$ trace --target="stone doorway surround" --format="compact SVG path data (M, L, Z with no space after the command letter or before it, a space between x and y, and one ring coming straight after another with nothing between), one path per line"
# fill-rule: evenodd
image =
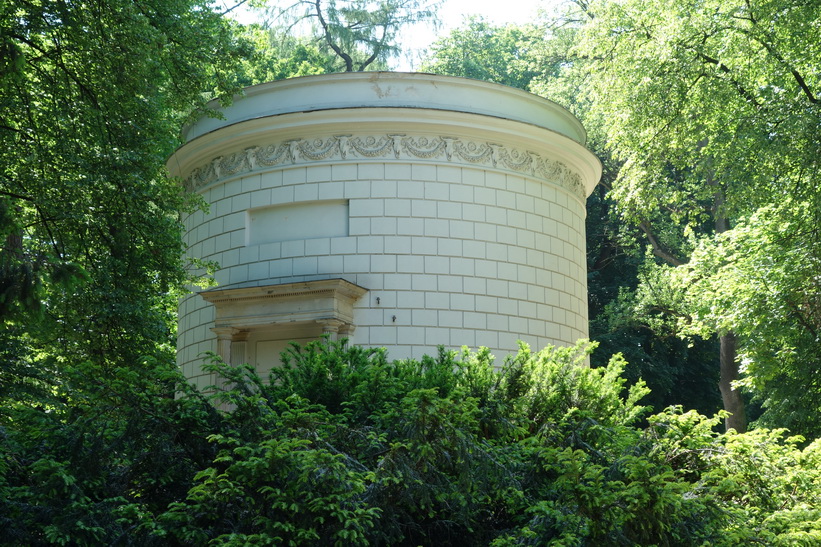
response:
M341 279L332 279L241 288L204 291L199 293L204 300L215 306L215 326L210 330L218 337L217 354L227 363L235 365L245 362L245 343L251 333L266 332L275 337L277 330L297 333L301 331L312 332L317 326L334 341L339 337L349 337L355 330L353 306L368 290Z

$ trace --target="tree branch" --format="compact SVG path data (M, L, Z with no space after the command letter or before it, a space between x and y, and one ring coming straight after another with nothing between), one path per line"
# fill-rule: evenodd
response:
M761 107L761 104L755 96L746 89L736 80L732 76L732 70L717 59L713 58L702 52L696 51L697 57L710 64L716 66L721 72L730 76L728 80L743 98L757 107Z
M821 99L814 95L803 77L797 70L791 66L781 54L777 52L774 46L750 32L744 29L736 29L736 30L759 44L775 59L790 72L807 98L812 103L817 104L821 103Z
M314 7L317 18L323 30L324 35L329 46L338 56L344 60L347 72L353 72L353 59L336 44L332 40L328 24L322 14L321 8L320 4L322 0L315 0L312 4Z
M0 190L0 194L5 196L30 202L35 202L35 199L32 197L3 190ZM10 180L12 179L7 179Z
M685 263L664 249L655 236L648 222L640 222L639 227L646 236L653 249L653 254L674 266L680 266Z
M244 4L248 2L248 0L241 0L235 4L231 7L227 9L220 13L221 16L224 16L233 11Z
M364 69L376 60L384 48L386 44L387 32L387 25L382 26L382 35L378 41L374 45L374 50L372 54L364 61L359 65L359 72L364 71Z

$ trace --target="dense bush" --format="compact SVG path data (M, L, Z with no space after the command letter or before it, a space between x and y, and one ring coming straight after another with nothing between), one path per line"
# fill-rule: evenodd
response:
M216 360L207 365L227 378L226 387L205 395L188 387L172 366L149 361L139 372L123 371L96 382L81 365L74 369L75 380L45 405L15 405L3 409L0 448L0 541L5 544L64 544L513 545L733 545L752 542L774 545L813 545L821 541L821 442L806 445L781 431L759 430L739 435L716 434L717 420L672 407L652 416L638 403L647 392L641 383L626 389L619 357L600 369L583 366L591 346L545 349L534 354L525 346L496 370L488 351L451 353L415 360L389 361L384 351L322 341L289 349L285 365L264 381L249 367L231 368Z

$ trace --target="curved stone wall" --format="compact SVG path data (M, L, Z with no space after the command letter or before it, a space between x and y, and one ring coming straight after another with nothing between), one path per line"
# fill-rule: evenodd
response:
M421 74L349 73L294 79L255 86L223 112L223 119L206 118L187 129L188 142L168 161L170 171L203 197L211 210L187 216L185 241L190 257L219 262L215 287L180 301L178 359L186 374L204 386L214 382L200 373L201 353L215 350L233 363L250 361L263 370L275 365L288 340L307 340L327 332L362 345L387 347L392 358L415 357L436 352L436 346L488 346L499 358L515 350L518 339L539 347L549 344L571 344L588 334L584 225L585 200L600 177L600 164L584 146L584 131L574 117L551 102L514 89L478 81Z

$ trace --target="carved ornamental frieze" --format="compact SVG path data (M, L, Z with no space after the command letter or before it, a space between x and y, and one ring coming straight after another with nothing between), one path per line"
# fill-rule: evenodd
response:
M338 161L372 159L377 158L441 161L466 165L478 165L522 174L556 184L584 201L587 196L580 175L560 161L546 158L536 152L516 149L488 142L476 142L448 136L410 136L402 134L387 134L383 135L335 135L324 138L294 139L272 144L250 147L232 154L218 157L192 171L185 181L187 190L195 191L227 178L279 166L303 164L332 160Z

